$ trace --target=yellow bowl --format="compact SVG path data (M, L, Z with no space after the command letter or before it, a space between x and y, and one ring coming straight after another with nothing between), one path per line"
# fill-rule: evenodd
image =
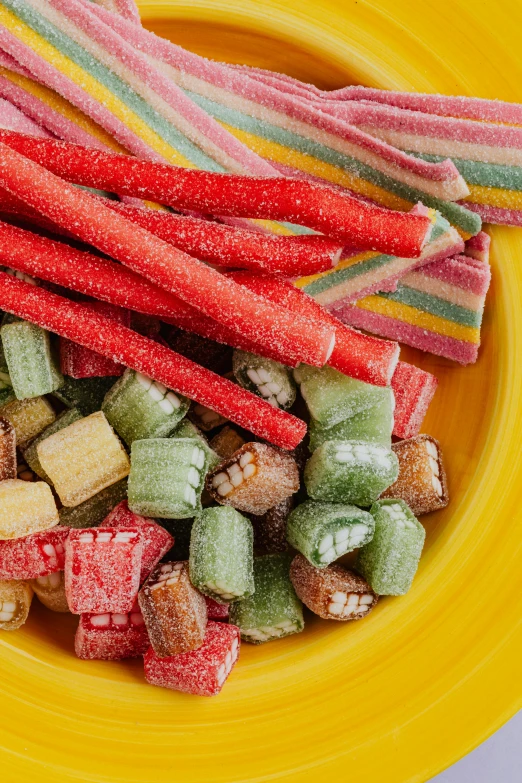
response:
M468 369L409 351L405 354L440 377L441 385L423 429L442 440L453 500L449 509L424 519L429 536L419 572L408 597L383 600L367 621L347 626L309 621L304 634L261 647L243 646L240 663L221 696L209 700L185 696L144 685L140 663L105 664L80 662L73 655L74 618L51 614L37 604L25 629L0 638L1 747L0 767L2 783L80 781L227 783L285 778L294 781L362 780L366 783L425 781L471 749L513 714L520 703L521 532L522 316L521 230L493 228L494 283L488 302L480 361ZM279 69L328 88L352 81L381 86L522 100L521 3L510 0L443 0L428 4L410 0L284 0L235 0L193 0L189 2L143 2L141 9L147 26L205 55Z

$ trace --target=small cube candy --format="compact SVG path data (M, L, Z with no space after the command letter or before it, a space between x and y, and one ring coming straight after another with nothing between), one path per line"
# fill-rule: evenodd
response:
M211 409L199 403L193 403L190 408L188 414L189 419L200 429L206 432L212 430L221 425L226 423L227 419Z
M54 395L69 408L78 408L81 412L83 416L87 416L101 409L105 395L119 378L113 376L77 379L65 376L63 385L58 390L54 392Z
M56 415L48 400L42 397L37 397L32 399L20 400L14 400L0 409L0 416L8 420L15 429L17 445L21 449L55 420Z
M157 655L163 658L197 649L203 643L207 622L207 611L205 599L193 586L189 578L189 571L187 562L161 563L152 573L140 591L138 599L148 631L151 645Z
M228 459L224 461L208 474L205 486L213 498L223 505L230 505L241 511L261 515L293 494L299 489L299 471L295 460L287 453L266 444L251 442L246 444Z
M196 518L191 533L189 568L191 581L199 591L224 603L241 600L252 594L254 588L253 575L253 534L252 523L232 507L214 507L203 510Z
M210 621L208 625L203 643L198 649L166 658L159 657L151 646L144 657L145 679L151 684L195 695L212 696L220 692L239 656L240 640L239 629L232 625Z
M49 482L49 478L43 469L38 458L37 447L40 442L56 432L60 431L74 422L82 418L80 411L76 408L65 411L61 414L33 440L30 443L27 447L23 449L23 456L27 464L31 469L35 473L41 478Z
M58 524L59 518L57 507L50 487L44 482L38 482L32 483L17 479L12 479L0 482L0 540L21 538L37 532L51 528Z
M221 462L221 458L210 445L208 441L201 431L187 418L181 419L181 421L170 435L169 437L175 439L190 438L197 439L207 455L208 461L208 469L211 469Z
M341 621L356 620L366 616L377 602L378 597L361 577L337 564L333 564L323 569L316 568L299 553L292 562L290 570L290 578L298 596L311 611L324 619Z
M16 437L14 427L6 418L0 418L0 481L4 481L10 479L15 479L17 476Z
M368 506L378 498L381 493L395 481L398 475L398 460L392 450L382 446L356 441L328 441L315 450L307 463L304 474L304 480L309 496L314 499Z
M131 457L131 469L129 478L128 495L129 509L144 516L171 518L190 518L201 509L201 496L209 458L197 439L190 438L180 439L169 439L151 439L136 441L132 444Z
M313 566L318 568L325 567L345 554L371 541L375 527L375 522L371 514L355 506L309 500L301 504L290 514L287 525L287 537L290 544L307 558Z
M142 614L136 601L131 611L127 613L82 614L76 633L74 642L76 657L85 660L120 660L139 657L145 654L150 644L147 631Z
M209 444L210 448L219 456L219 461L227 459L246 443L245 439L234 429L227 425L217 434L213 437Z
M26 622L29 612L33 595L33 590L28 582L22 581L10 580L10 581L0 581L0 630L4 630L9 631L18 629Z
M302 631L304 627L302 607L291 582L289 572L292 555L286 553L265 555L254 559L254 593L248 598L230 605L230 622L239 627L244 640L253 643L261 643L281 638Z
M189 400L169 390L163 385L140 373L127 369L123 375L107 393L103 402L102 409L110 423L122 439L130 446L135 440L167 437L176 427L188 410Z
M422 434L410 439L398 442L391 447L399 460L399 472L398 479L381 496L387 498L399 498L405 501L415 515L419 516L445 507L449 501L446 475L443 464L442 455L438 441L428 435Z
M119 376L124 373L124 366L109 358L65 338L60 337L60 356L61 370L64 375L70 376L76 379L96 377ZM129 327L131 322L130 311L108 303L99 301L83 303L93 310L119 323Z
M252 522L254 534L254 549L259 554L267 554L280 552L284 552L288 550L288 542L286 536L286 529L288 517L294 505L293 497L289 497L262 515L248 515Z
M392 378L391 385L394 392L396 401L394 435L402 439L410 438L418 434L428 408L435 393L439 380L432 374L405 362L398 362L396 369Z
M357 569L368 582L377 595L403 595L409 590L416 572L425 540L425 530L402 499L387 499L378 501L371 506L371 513L376 523L374 536L371 542L360 550L357 562Z
M391 448L391 438L394 425L394 398L392 390L386 387L382 396L382 400L379 404L358 413L329 428L321 427L313 418L310 423L310 442L309 447L312 452L328 440L356 440L384 446Z
M31 580L31 585L34 592L39 600L44 606L52 611L60 613L68 613L69 611L65 589L64 571L57 571L53 573Z
M17 579L34 579L41 576L46 576L56 571L63 570L65 561L65 542L70 529L59 526L46 530L37 532L21 538L0 541L0 580Z
M126 613L131 611L139 589L142 553L143 549L142 534L138 528L94 528L83 530L71 529L66 542L65 581L66 595L71 612L75 614L92 613L100 614L105 612Z
M129 509L127 501L123 501L114 508L103 522L103 528L137 527L141 532L143 539L143 548L141 568L140 583L144 582L158 563L174 545L174 539L167 530L151 519L136 514Z
M106 488L92 497L77 506L70 508L62 508L59 512L60 524L72 528L85 528L94 527L100 524L114 507L123 500L127 498L127 479L125 478Z
M53 392L63 384L63 377L59 371L51 352L50 337L48 332L37 325L23 321L16 321L2 326L0 333L10 379L16 397L20 400L36 397Z
M207 596L205 596L205 601L207 609L207 613L208 619L216 621L221 620L227 620L229 616L229 604L222 604Z
M130 466L129 459L122 445L102 412L96 412L71 424L40 442L37 447L37 454L42 467L53 483L56 491L63 505L73 508L129 474Z
M238 384L261 397L274 406L285 410L291 407L296 397L296 386L289 368L278 362L241 350L235 350L233 357L233 372Z

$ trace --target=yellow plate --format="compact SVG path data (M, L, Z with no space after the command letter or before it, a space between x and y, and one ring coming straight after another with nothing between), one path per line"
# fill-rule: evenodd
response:
M144 685L140 663L109 664L80 662L73 657L74 618L51 614L37 604L25 629L0 638L1 782L7 783L71 781L229 783L274 780L410 783L425 781L483 740L513 714L520 703L521 530L522 334L522 232L514 229L493 229L494 281L486 313L483 346L478 364L467 369L409 351L405 354L439 376L441 384L424 429L441 440L447 463L453 503L447 511L424 519L429 537L413 591L404 598L383 600L368 620L348 626L309 621L304 634L261 647L243 646L241 661L221 696L209 700L185 696ZM203 54L280 69L323 86L340 86L349 81L391 87L522 100L521 3L510 0L438 0L437 4L406 0L296 0L253 2L246 0L192 0L188 3L143 3L142 11L149 27Z

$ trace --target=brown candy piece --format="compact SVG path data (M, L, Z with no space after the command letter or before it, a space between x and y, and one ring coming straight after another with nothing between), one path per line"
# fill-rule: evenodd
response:
M254 533L254 549L260 554L268 554L288 551L289 545L286 536L286 524L289 515L294 506L294 501L293 497L289 497L273 508L268 510L264 515L249 515L253 525Z
M219 457L224 460L229 458L246 443L245 439L235 430L231 427L227 425L217 434L213 437L209 444Z
M16 437L15 430L12 424L6 418L0 418L0 481L15 479L17 476Z
M381 494L380 498L395 498L404 500L416 516L428 513L443 508L448 505L449 499L447 483L440 446L437 440L426 434L422 434L415 437L395 443L391 446L399 461L399 473L397 481Z
M333 564L321 569L315 568L303 555L299 554L292 561L290 569L290 577L296 593L303 603L314 613L324 619L342 621L357 620L366 616L377 603L378 597L363 578L337 564Z
M12 580L8 581L0 581L0 630L17 630L26 622L29 612L33 595L33 591L29 583L25 581Z

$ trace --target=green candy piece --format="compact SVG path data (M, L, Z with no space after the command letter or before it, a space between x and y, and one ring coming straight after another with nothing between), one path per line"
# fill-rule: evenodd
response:
M392 388L383 388L383 399L379 404L360 412L329 428L324 428L312 419L309 428L310 440L309 447L312 452L328 440L357 440L389 447L391 446L391 439L394 423L394 411L395 403Z
M222 461L218 454L211 448L207 440L201 431L191 421L184 417L169 437L178 439L183 438L197 438L208 456L208 470L211 470L215 467Z
M290 544L307 558L313 566L320 568L325 567L345 554L368 543L374 535L375 522L371 514L354 506L308 500L300 505L290 514L287 524L287 538Z
M247 598L254 592L253 561L253 532L252 523L232 507L213 507L204 510L196 517L191 535L189 565L191 582L201 592L222 603L227 603Z
M190 404L189 400L169 390L163 385L140 373L127 369L122 376L107 393L101 407L108 420L120 437L130 446L136 440L167 437L185 415Z
M97 494L75 507L62 508L59 512L60 524L61 525L73 528L85 528L94 527L100 524L119 503L127 498L127 477L106 488Z
M360 441L328 441L316 449L306 465L304 473L304 481L309 496L313 499L368 506L376 500L383 491L397 480L399 467L397 457L389 448Z
M289 571L293 555L286 553L278 553L254 558L254 593L250 597L232 604L230 608L230 622L240 628L242 638L246 641L257 644L281 638L302 631L304 627L302 605L297 596L290 580Z
M51 435L66 427L82 418L82 415L78 409L75 408L65 411L59 416L34 439L27 448L23 450L23 456L26 463L38 476L52 485L52 483L42 467L37 452L37 445Z
M357 569L368 582L374 591L380 595L402 595L408 592L416 572L425 540L425 530L404 501L397 499L384 499L373 504L370 511L375 520L375 533L372 541L359 551Z
M1 340L0 341L0 407L15 399L16 399L9 374L4 352Z
M291 407L296 397L296 387L289 368L278 362L241 350L235 350L233 356L233 373L238 383L244 388L261 397L274 406L285 410Z
M143 516L179 519L192 517L201 510L201 495L208 466L207 456L199 441L193 438L184 439L150 439L134 441L131 448L131 468L129 478L128 500L131 510Z
M51 352L50 336L48 332L40 327L25 321L18 321L1 326L0 333L10 379L16 398L20 400L41 396L53 392L63 384L63 377L58 369Z
M113 376L76 379L65 375L63 386L53 394L64 403L68 408L78 408L84 416L88 416L100 410L105 396L108 391L118 378Z

